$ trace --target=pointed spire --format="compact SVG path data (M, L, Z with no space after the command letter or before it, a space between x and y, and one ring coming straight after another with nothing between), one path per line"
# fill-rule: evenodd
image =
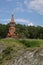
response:
M14 18L14 12L12 12L12 18Z
M10 23L15 23L14 18L14 13L12 11L12 17Z

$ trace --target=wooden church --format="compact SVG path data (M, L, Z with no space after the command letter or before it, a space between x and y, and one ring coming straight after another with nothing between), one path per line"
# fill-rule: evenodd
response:
M17 38L16 30L14 18L14 17L13 13L12 16L11 20L9 24L10 24L9 30L7 36L8 37L13 38Z

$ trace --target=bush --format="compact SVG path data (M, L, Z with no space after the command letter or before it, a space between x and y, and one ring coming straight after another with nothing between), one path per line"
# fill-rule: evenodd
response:
M30 47L30 45L28 41L26 40L20 40L21 43L27 47Z
M7 57L6 58L6 59L10 59L11 57L11 52L13 51L12 47L7 47L4 51L3 49L2 55L3 53L3 58Z
M21 43L27 47L39 47L40 45L39 46L39 41L31 40L32 41L28 40L30 41L26 40L20 40Z
M0 65L3 61L3 58L1 52L0 55Z
M31 42L30 40L30 46L33 47L39 47L40 46L39 41L32 40Z
M4 58L0 58L0 65L2 63L3 59Z
M13 49L11 48L13 47L7 47L4 51L3 49L3 53L6 55L9 55Z

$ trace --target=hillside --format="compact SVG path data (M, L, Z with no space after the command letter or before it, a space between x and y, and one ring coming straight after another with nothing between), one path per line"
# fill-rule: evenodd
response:
M43 65L43 40L37 40L35 39L31 40L33 39L23 40L19 39L19 40L8 38L4 39L0 39L0 65Z

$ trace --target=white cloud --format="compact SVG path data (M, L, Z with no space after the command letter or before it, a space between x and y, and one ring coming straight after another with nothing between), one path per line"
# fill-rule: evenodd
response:
M0 21L10 21L10 19L0 19Z
M20 22L24 23L22 22L26 23L29 23L29 21L24 19L14 19L15 21L20 23ZM0 21L10 21L12 19L0 19Z
M0 23L5 24L9 23L10 21L10 19L0 19Z
M43 14L43 0L32 0L28 1L30 0L25 0L24 3L27 7L29 11L30 10L34 10L41 14Z
M33 26L35 25L31 22L27 24L29 25L27 26Z
M15 19L16 22L21 22L24 23L22 22L27 23L30 21L23 19Z
M31 22L27 20L23 19L16 19L14 20L18 23L22 23L25 24L29 26L31 26L35 25Z
M14 19L16 23L22 24L21 23L26 25L31 26L29 25L33 26L33 23L27 20L23 19ZM10 22L12 20L10 19L0 19L1 22L6 22L3 24L6 24Z
M39 26L43 27L43 23L42 25L36 25Z

